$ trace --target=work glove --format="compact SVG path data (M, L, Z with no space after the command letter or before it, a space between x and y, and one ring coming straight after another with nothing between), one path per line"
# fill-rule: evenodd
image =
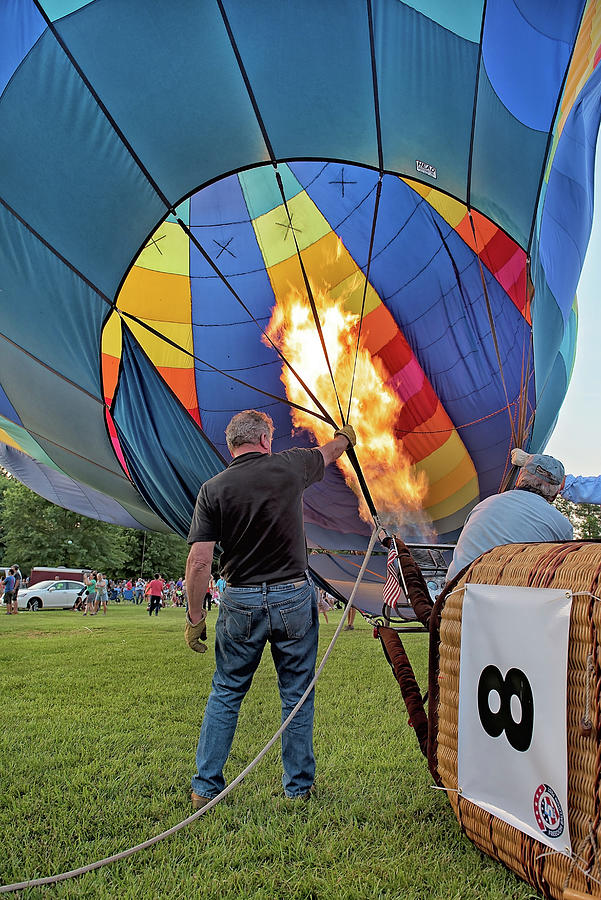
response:
M341 435L347 438L349 442L349 446L354 447L356 444L356 436L353 427L348 423L340 428L335 430L335 436Z
M203 609L201 621L195 625L191 623L188 613L186 613L186 619L184 636L187 644L194 652L204 653L207 649L207 645L201 642L207 638L206 623L207 612Z
M523 467L528 460L530 455L520 448L514 448L511 453L511 461L513 465L517 467Z

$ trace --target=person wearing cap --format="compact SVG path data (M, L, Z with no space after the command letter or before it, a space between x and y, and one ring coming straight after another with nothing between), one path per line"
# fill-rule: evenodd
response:
M573 539L573 529L569 520L552 505L564 485L565 473L562 463L552 456L540 454L528 454L521 450L513 450L511 462L521 468L514 488L503 493L490 496L476 505L467 518L458 540L446 578L447 583L479 556L494 547L510 543L569 541Z
M187 645L198 653L207 650L203 601L210 578L215 542L222 546L221 567L225 581L216 625L215 670L201 728L196 757L197 774L192 778L192 807L199 809L225 789L223 768L229 754L241 706L268 640L277 673L283 721L290 713L314 677L319 626L316 590L309 578L302 501L304 490L324 477L324 469L356 443L350 424L336 431L334 438L319 448L286 450L272 453L273 422L269 416L253 409L236 414L225 429L226 441L233 460L226 469L204 483L199 493L188 537L191 547L185 572L189 604L185 634ZM314 690L282 735L283 789L290 800L307 800L313 786L315 767L313 744Z
M563 484L559 492L562 498L575 504L584 504L601 505L601 476L577 476L566 473ZM521 467L528 461L530 454L518 448L513 448L511 456L511 460L514 466Z

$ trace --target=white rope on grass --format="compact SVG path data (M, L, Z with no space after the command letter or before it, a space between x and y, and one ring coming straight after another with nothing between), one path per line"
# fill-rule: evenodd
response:
M283 723L259 753L237 777L220 793L203 807L171 828L135 846L113 855L70 871L51 876L0 886L0 893L7 893L34 887L52 884L67 880L129 857L138 852L149 848L186 827L223 800L260 762L288 726L308 698L322 672L346 620L374 547L381 526L376 521L366 552L364 560L338 626L317 670L312 680L302 696Z

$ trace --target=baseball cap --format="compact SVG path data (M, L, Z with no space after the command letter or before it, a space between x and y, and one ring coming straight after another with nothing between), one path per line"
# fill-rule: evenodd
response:
M529 472L529 473L543 481L553 485L560 485L565 477L565 470L563 464L553 456L542 454L529 454L520 467Z

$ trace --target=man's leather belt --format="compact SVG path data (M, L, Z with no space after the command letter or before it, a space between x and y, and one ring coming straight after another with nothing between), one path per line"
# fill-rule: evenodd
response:
M290 585L295 587L300 586L308 581L305 576L296 579L277 582L262 582L257 584L247 585L232 584L228 582L227 587L238 589L247 589L254 588L252 589L262 588L263 584L265 583L267 587L280 587Z

